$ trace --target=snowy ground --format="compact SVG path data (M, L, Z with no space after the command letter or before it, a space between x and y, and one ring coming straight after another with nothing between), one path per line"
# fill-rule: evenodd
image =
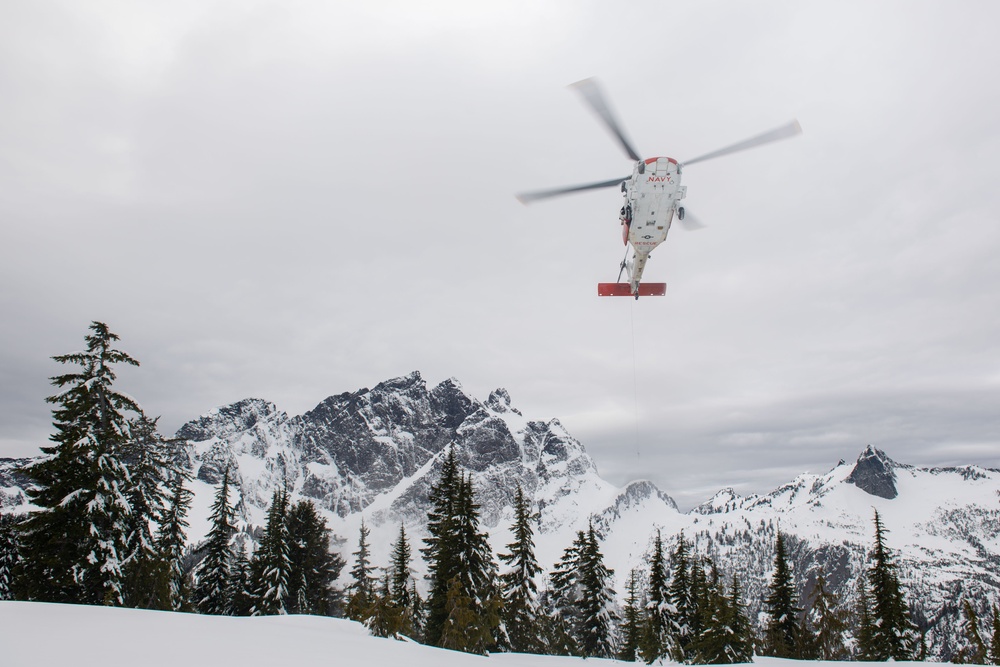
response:
M576 667L629 663L602 660L500 653L487 658L428 647L418 644L370 637L362 625L342 619L302 616L239 618L111 608L0 601L0 665L7 667L69 666L94 667L218 667L222 666L255 667L361 666L450 667ZM763 667L787 667L790 661L759 657L756 662Z

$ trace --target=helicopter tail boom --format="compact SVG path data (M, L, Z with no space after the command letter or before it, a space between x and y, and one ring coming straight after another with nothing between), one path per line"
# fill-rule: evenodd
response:
M636 296L632 291L630 283L598 283L598 296ZM638 296L664 296L666 292L666 283L640 283L638 286Z

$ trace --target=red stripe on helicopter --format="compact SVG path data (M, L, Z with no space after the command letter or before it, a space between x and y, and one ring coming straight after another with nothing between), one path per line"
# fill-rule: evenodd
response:
M661 158L655 157L644 160L645 164L649 165L656 162L656 161ZM676 160L668 157L664 159L666 159L671 163L678 164Z

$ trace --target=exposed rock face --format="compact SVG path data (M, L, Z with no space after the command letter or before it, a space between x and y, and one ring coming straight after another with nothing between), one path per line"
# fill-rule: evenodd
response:
M426 510L427 491L439 474L441 454L452 444L463 467L472 473L484 524L492 527L511 503L518 484L543 506L587 483L599 483L595 465L580 443L567 434L556 419L546 422L525 420L504 389L495 389L484 403L467 395L456 380L447 380L429 389L418 372L354 392L331 396L305 414L290 418L267 401L248 399L211 412L183 426L176 435L189 443L198 479L215 485L227 467L239 482L246 502L265 507L274 484L286 484L296 493L343 517L371 508L375 520L418 519ZM373 500L390 492L395 496L372 508Z
M20 472L20 467L29 461L25 459L0 458L0 512L6 509L15 510L26 505L27 499L24 490L28 486L30 481L28 477Z
M883 452L869 445L861 454L846 481L872 495L890 500L896 498L898 494L895 483L897 478L894 472L895 463Z

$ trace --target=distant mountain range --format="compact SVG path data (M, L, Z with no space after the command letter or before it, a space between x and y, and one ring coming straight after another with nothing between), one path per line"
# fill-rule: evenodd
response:
M295 498L311 498L326 514L345 558L350 560L362 518L371 528L376 563L387 563L389 546L402 522L416 544L424 534L429 486L438 476L443 452L452 445L462 466L472 474L483 521L496 551L510 541L511 502L519 484L538 509L537 555L548 569L591 519L598 530L608 566L614 568L619 593L631 568L640 568L654 531L660 529L669 546L680 531L728 574L737 573L744 583L752 613L758 612L773 566L774 539L778 530L787 535L801 596L807 595L820 571L843 601L851 601L872 540L874 508L881 514L918 624L925 628L933 656L948 658L954 648L960 600L966 596L983 610L1000 596L1000 470L979 467L919 468L896 462L869 445L852 464L841 461L824 475L805 474L765 495L737 496L730 488L683 514L671 498L648 481L635 481L620 489L603 480L583 445L566 432L557 419L536 421L525 418L502 388L492 392L484 402L468 395L454 378L429 389L418 372L356 391L329 397L304 415L290 417L268 401L250 398L212 411L185 424L176 434L186 442L183 452L195 475L190 537L198 541L207 531L208 504L224 469L231 469L238 489L238 512L245 527L261 525L274 488L286 484ZM28 510L23 490L27 480L15 471L25 460L0 459L0 511Z

